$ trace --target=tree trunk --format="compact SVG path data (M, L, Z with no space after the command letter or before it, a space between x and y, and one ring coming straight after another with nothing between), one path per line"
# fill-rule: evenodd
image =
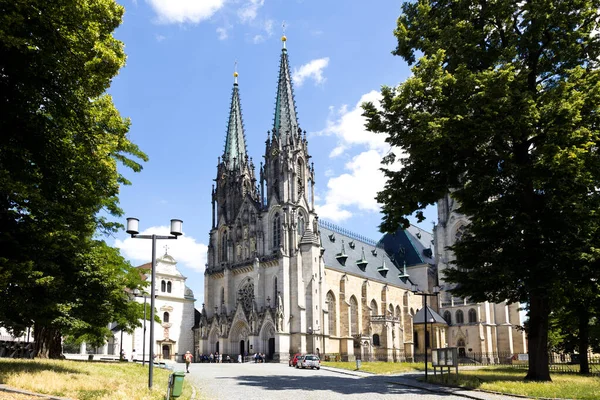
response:
M528 335L529 357L529 364L528 373L524 379L534 381L551 381L549 372L548 351L548 335L549 313L550 310L548 297L544 295L530 294L529 330Z
M34 358L41 358L58 359L63 358L62 353L61 339L62 339L60 331L54 328L40 325L36 323L34 326L34 338L35 342L34 355L33 353Z
M588 351L589 345L589 309L583 305L579 305L578 315L579 323L579 350L580 356L579 360L580 370L580 374L584 375L589 373Z

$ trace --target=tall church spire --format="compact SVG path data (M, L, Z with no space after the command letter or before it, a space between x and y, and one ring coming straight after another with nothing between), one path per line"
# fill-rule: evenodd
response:
M227 132L223 157L223 160L226 164L228 169L232 170L238 168L239 168L245 164L247 155L244 130L242 118L242 114L240 102L238 83L237 81L238 75L237 70L234 74L234 81Z
M289 63L286 46L287 39L285 35L282 38L282 50L280 60L280 64L278 84L274 120L274 130L273 134L274 138L278 138L283 145L292 143L298 131L298 123L292 85Z

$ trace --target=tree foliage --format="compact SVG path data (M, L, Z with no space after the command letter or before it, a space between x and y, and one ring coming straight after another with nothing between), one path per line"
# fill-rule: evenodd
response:
M38 0L0 0L0 7L0 161L0 289L3 300L0 305L0 324L16 332L35 323L35 336L42 355L57 356L56 340L64 329L89 333L104 323L109 314L125 315L133 311L123 303L123 287L117 289L117 284L138 285L131 275L130 266L113 250L92 238L95 232L115 232L120 226L104 216L121 216L118 200L119 185L130 183L116 170L119 163L138 172L143 167L135 159L147 160L147 156L127 138L130 121L120 116L111 99L105 92L125 61L124 45L111 35L121 22L124 9L113 0L68 0L57 2Z
M395 33L399 43L394 53L413 65L413 75L397 88L383 87L380 107L364 104L368 130L386 133L388 143L407 152L407 157L398 160L402 169L383 168L388 179L384 190L376 197L383 206L384 218L381 228L392 233L399 224L408 225L407 216L417 212L418 219L423 220L422 209L449 193L460 203L459 211L469 217L471 222L461 240L452 247L457 260L445 279L459 284L454 293L478 300L528 302L530 319L528 334L530 358L528 380L550 380L547 354L548 317L555 304L552 300L568 295L564 288L572 284L585 282L590 291L597 296L597 286L587 284L597 278L598 221L600 177L599 136L600 75L599 0L562 1L548 0L512 1L420 0L404 3ZM383 161L388 165L397 162L392 154Z

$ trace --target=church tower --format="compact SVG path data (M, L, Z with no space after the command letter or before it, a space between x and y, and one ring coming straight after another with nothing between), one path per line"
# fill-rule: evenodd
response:
M208 255L208 263L211 268L223 267L228 263L239 262L249 258L256 252L257 234L257 213L260 207L259 194L256 185L255 170L252 160L247 153L238 82L238 73L235 72L226 138L223 155L219 159L217 169L216 188L213 184L212 195L212 225Z
M278 256L280 286L275 291L285 294L277 298L287 322L280 328L286 332L306 332L317 328L322 322L317 311L322 309L322 288L324 272L318 235L318 219L314 209L314 168L309 162L308 143L306 139L306 132L301 130L298 119L293 90L286 44L287 38L283 36L281 50L273 126L266 143L264 159L265 163L261 168L261 199L265 210L266 232L265 255L274 254ZM305 335L291 334L287 343L282 348L306 349L306 351L317 351L312 348Z
M306 131L302 131L299 125L293 91L285 36L282 36L282 43L274 117L272 130L268 132L269 136L267 140L264 158L266 163L261 166L261 196L263 207L267 210L279 209L280 222L272 225L271 239L266 247L267 253L272 253L281 250L283 254L291 255L295 252L306 229L314 230L311 224L316 215L314 211L314 167L309 164L308 144L306 138Z

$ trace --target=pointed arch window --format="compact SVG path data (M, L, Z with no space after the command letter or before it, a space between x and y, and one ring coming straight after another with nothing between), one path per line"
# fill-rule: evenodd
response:
M328 316L328 320L329 334L332 335L337 335L336 318L336 305L334 295L330 290L327 295Z
M352 335L356 335L359 333L358 330L358 303L355 297L353 295L350 299L350 313L351 311L350 320L350 334Z
M475 309L471 308L468 312L468 319L469 323L476 323L477 321L477 314Z
M451 325L452 321L452 319L450 311L445 311L443 314L443 315L444 320L449 324L447 325Z
M275 213L274 217L273 218L273 230L272 228L273 236L273 250L277 250L280 247L281 243L281 219L279 213Z
M462 238L464 236L465 230L466 229L465 225L462 225L457 228L454 236L454 240L455 242L459 242Z
M163 315L163 321L164 323L168 323L169 322L170 316L168 312L164 312Z
M464 323L464 314L462 310L458 310L457 312L456 310L456 322L457 324L461 324Z
M228 240L227 235L227 231L222 232L220 248L221 256L221 261L227 261L227 244Z
M221 289L221 299L220 304L224 304L225 295L224 288L223 286Z
M278 281L277 277L274 277L273 288L273 298L275 306L277 307L281 306L279 305L278 286Z
M300 238L302 237L305 231L305 220L303 215L299 215L298 220L298 234Z
M303 194L304 190L304 165L302 159L298 159L297 164L297 189L298 199L300 199Z
M372 300L370 304L371 312L371 316L373 316L377 315L378 311L377 310L377 304L375 300Z
M169 281L168 280L166 287L166 289L167 293L171 293L172 289L172 283Z
M165 292L166 290L166 283L163 279L161 282L161 292Z

